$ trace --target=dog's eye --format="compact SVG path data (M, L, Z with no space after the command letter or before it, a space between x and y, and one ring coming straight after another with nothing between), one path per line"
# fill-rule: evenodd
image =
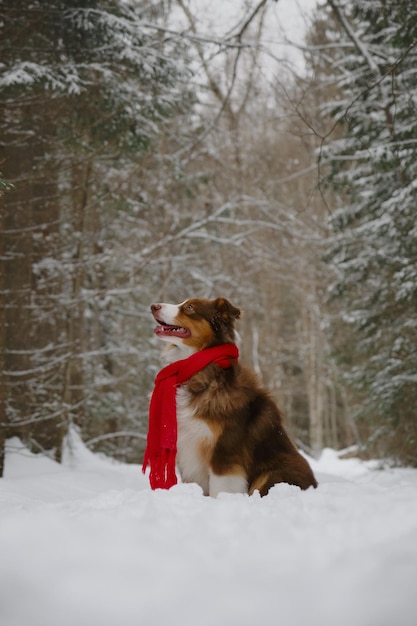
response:
M192 304L187 304L186 306L186 310L189 312L193 312L194 310L194 308Z

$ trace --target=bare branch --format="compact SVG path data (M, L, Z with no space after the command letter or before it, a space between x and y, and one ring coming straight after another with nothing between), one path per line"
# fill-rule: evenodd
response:
M230 36L230 40L232 38L237 39L240 43L241 39L241 38L244 33L248 28L259 12L266 4L269 0L261 0L249 16L237 34Z
M217 98L222 104L222 111L226 110L231 117L235 117L229 101L228 96L229 94L224 95L218 82L214 78L213 74L212 74L205 58L203 48L200 41L194 39L193 41L209 84L210 89ZM195 34L197 33L195 21L194 17L189 9L182 0L178 0L178 3L186 16L190 25L191 30Z

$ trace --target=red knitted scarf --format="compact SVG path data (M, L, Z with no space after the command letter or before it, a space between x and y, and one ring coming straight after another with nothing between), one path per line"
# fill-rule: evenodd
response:
M177 386L181 385L187 381L195 374L204 368L210 363L214 363L222 368L226 369L232 366L232 361L238 359L239 354L238 349L234 344L227 343L201 350L182 360L177 361L163 368L156 377L154 390L150 401L148 435L142 470L145 474L146 467L150 466L150 484L152 489L162 488L168 489L177 483L175 468L177 445L176 394Z

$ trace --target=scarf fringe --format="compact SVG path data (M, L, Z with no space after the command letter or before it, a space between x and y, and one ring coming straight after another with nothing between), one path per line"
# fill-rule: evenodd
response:
M176 462L176 450L168 449L161 449L159 455L150 460L149 454L145 454L145 456L142 468L142 472L145 473L147 467L150 466L149 482L152 490L160 488L163 489L168 489L175 485L178 482L175 470Z

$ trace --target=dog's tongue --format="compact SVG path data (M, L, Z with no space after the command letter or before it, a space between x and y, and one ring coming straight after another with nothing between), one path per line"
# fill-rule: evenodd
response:
M154 329L154 333L159 337L166 336L173 336L183 338L190 337L190 331L183 327L176 326L164 324L165 325L159 325Z

